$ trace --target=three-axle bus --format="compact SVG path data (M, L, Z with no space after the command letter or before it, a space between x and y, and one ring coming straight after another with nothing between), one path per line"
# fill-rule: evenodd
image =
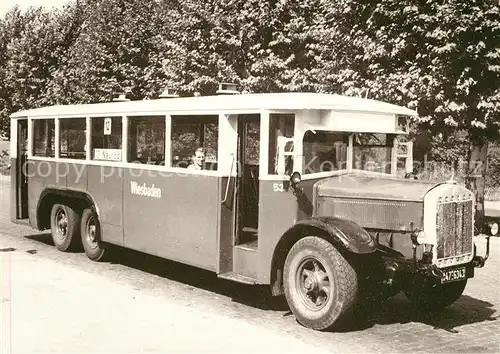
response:
M332 327L347 313L359 297L370 292L390 296L402 290L420 306L439 308L450 304L460 296L475 267L481 267L487 257L477 257L473 243L473 193L457 184L425 182L402 178L412 170L411 145L406 139L408 117L415 116L416 111L379 101L328 94L304 93L268 93L207 96L45 107L17 112L11 116L12 190L12 221L25 222L38 230L50 229L55 247L64 252L81 245L89 258L96 261L104 259L109 245L114 244L212 271L220 277L248 284L268 284L274 295L284 294L297 320L305 326L320 330Z

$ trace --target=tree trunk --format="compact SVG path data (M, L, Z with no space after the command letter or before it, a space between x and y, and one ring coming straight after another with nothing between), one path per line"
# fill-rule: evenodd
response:
M483 229L485 213L484 208L485 181L487 166L487 159L488 141L483 141L479 142L472 140L469 150L468 159L468 166L466 180L466 187L474 193L475 197L475 224L479 230Z

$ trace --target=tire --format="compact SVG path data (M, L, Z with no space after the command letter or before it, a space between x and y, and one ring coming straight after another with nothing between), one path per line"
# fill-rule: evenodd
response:
M92 209L88 208L83 211L82 215L81 224L81 235L82 245L86 254L88 258L94 261L101 261L105 259L106 252L106 248L104 244L101 240L101 229L99 221L96 213Z
M51 211L50 221L52 238L55 246L59 250L65 252L76 250L79 245L80 239L80 223L81 217L78 211L72 206L61 204L54 204Z
M432 284L428 283L424 284L419 284L415 281L409 282L403 285L403 291L408 299L413 303L416 304L419 309L426 311L439 311L450 305L460 298L467 284L467 279L461 281L444 284Z
M306 327L318 330L325 330L334 328L345 315L349 313L356 301L358 289L357 275L354 269L334 246L329 242L319 237L309 236L297 241L289 252L285 261L284 272L284 287L286 300L292 312L299 323Z

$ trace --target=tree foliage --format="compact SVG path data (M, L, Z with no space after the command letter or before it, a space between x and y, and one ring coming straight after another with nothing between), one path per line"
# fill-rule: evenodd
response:
M336 5L332 2L326 21L336 30L344 54L348 53L349 66L341 65L333 79L344 92L357 94L370 93L371 97L415 108L420 113L417 122L420 129L440 138L442 144L435 140L442 149L457 136L457 132L465 132L468 155L467 186L475 191L478 204L482 205L484 193L484 178L486 171L486 156L488 140L497 139L500 128L500 110L499 99L500 77L500 7L497 0L453 0L442 2L427 0L404 2L393 0L381 0L374 2L343 0ZM325 61L327 67L333 68L339 61ZM482 218L482 209L480 205L477 219Z

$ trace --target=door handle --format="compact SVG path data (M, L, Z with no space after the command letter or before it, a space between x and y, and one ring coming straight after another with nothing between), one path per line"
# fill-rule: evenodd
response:
M225 203L227 199L229 189L230 181L231 183L232 173L233 169L235 160L235 156L233 153L231 154L232 160L231 165L230 172L228 180L226 187L225 196L223 200L222 199L221 204Z

